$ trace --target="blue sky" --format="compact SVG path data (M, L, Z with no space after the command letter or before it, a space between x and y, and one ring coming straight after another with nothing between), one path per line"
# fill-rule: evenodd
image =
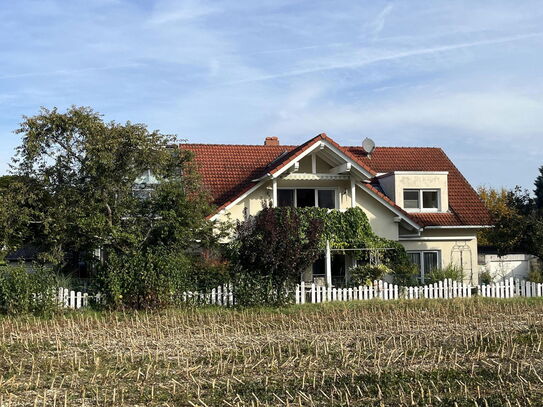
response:
M261 144L266 136L278 136L283 144L298 144L323 131L343 145L357 145L367 136L384 146L442 146L472 184L511 187L517 184L532 189L532 183L543 160L543 9L542 1L377 1L327 1L237 0L233 1L67 0L0 0L0 173L5 172L19 138L12 133L23 116L37 113L40 106L65 108L73 104L93 107L109 120L141 122L191 142Z

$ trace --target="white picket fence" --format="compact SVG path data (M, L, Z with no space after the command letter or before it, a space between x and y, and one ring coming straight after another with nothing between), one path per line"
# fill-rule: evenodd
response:
M543 297L543 284L510 278L502 281L486 285L473 286L448 279L431 284L420 286L408 287L400 286L383 281L374 281L372 285L344 288L338 288L302 283L296 286L294 296L296 304L329 302L334 301L352 301L378 299L385 300L408 299L437 299L468 298L472 296L473 288L477 288L477 295L484 297L501 298L526 297ZM190 291L182 293L182 301L189 304L206 305L231 306L235 305L234 289L232 284L226 284L205 292ZM100 293L93 296L85 292L78 292L64 288L59 288L57 297L60 305L65 308L72 309L78 309L89 306L91 297L100 302Z
M400 286L381 281L374 281L372 285L347 288L335 288L302 283L296 287L295 296L296 304L338 301L367 300L375 298L384 300L405 299L417 299L422 298L435 299L468 298L472 296L474 286L447 279L435 283L421 286L409 287ZM509 278L500 282L484 285L475 286L477 295L484 297L502 298L525 297L543 297L543 284L530 282L513 278Z
M511 278L498 282L492 283L488 285L478 285L478 294L483 297L501 298L524 297L539 297L543 296L543 284L531 282L524 280Z
M232 284L225 284L217 287L207 292L200 292L192 291L184 292L182 295L183 302L188 303L193 303L197 305L208 305L231 306L235 305L234 296L234 292Z
M313 283L309 284L302 283L296 287L295 296L295 300L296 304L310 303L318 303L336 301L368 300L376 298L383 300L406 299L431 298L448 298L471 297L471 286L449 279L427 285L414 287L404 287L389 283L379 280L370 285L346 288L338 288L319 286Z
M65 308L74 309L79 309L85 307L89 305L89 299L92 297L86 292L78 292L64 288L60 287L58 290L57 299L60 306ZM99 293L95 296L99 301Z

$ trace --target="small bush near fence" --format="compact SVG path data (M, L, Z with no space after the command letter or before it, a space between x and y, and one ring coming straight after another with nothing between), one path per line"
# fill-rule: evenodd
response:
M425 283L431 284L443 280L450 279L454 281L463 281L464 277L462 269L452 264L450 264L445 267L432 270L432 271L425 276Z
M372 281L381 279L385 274L393 272L386 265L382 264L375 265L367 264L365 265L359 265L352 267L349 271L351 278L351 282L353 286L364 285L371 283Z
M56 288L55 277L54 273L46 267L34 267L31 272L26 268L22 266L0 266L0 312L7 314L31 313L43 315L53 313L58 307L58 303L54 294Z

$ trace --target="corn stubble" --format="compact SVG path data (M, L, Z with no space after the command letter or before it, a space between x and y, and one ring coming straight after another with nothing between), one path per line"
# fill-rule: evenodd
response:
M133 406L344 406L379 405L514 406L539 405L543 402L542 342L543 338L543 300L488 300L467 300L351 303L296 307L279 310L246 310L198 309L172 310L159 313L72 313L46 320L27 317L0 319L0 406Z

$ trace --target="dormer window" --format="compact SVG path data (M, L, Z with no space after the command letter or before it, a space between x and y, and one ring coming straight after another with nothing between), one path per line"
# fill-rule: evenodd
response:
M406 210L413 211L438 211L440 207L439 196L439 190L435 189L404 189L403 193L404 207Z
M150 198L152 194L159 182L149 169L139 177L135 181L133 187L133 196L139 199L145 200Z

